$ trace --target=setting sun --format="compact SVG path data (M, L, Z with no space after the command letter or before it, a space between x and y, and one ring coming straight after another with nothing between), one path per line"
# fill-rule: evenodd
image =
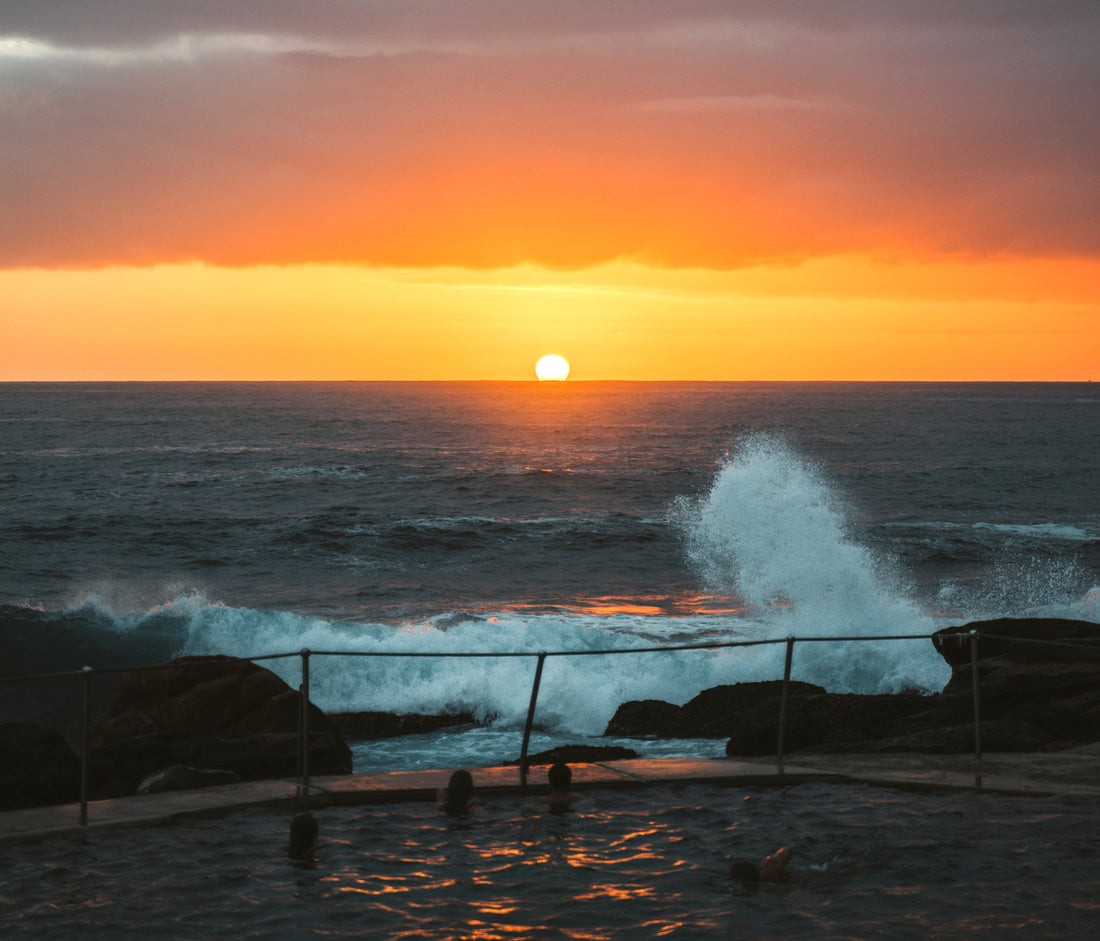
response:
M570 369L568 362L562 356L550 354L542 357L537 363L535 369L536 375L539 381L549 380L554 381L566 380Z
M0 22L0 124L16 148L0 146L0 381L530 381L532 362L551 350L583 355L574 373L537 373L556 381L1095 381L1100 357L1100 253L1094 231L1100 200L1091 127L1100 102L1100 3L984 4L966 15L931 3L863 25L864 3L838 0L827 15L807 17L799 4L580 4L549 18L534 4L469 4L454 18L426 0L406 0L381 19L370 3L249 4L144 4L140 25L119 4L6 3ZM95 115L95 160L72 161L87 145L89 115Z

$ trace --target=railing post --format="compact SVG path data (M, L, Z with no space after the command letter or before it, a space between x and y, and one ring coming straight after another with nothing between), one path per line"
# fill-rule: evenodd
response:
M301 720L300 725L301 783L302 789L308 789L310 785L310 726L309 722L310 690L310 651L307 647L301 650L302 666L302 681L300 693Z
M779 722L777 749L777 773L783 773L784 745L788 695L795 637L788 637L786 643L786 653Z
M86 665L83 669L83 707L82 730L81 774L80 785L80 811L79 822L81 826L87 826L88 810L90 732L90 687L92 668Z
M982 749L980 721L980 686L978 661L978 644L979 636L978 631L973 629L969 632L972 675L972 689L974 732L974 741L976 768L976 785L981 786L981 771Z
M544 663L546 656L546 652L539 652L531 695L523 736L520 759L520 784L525 787L527 783L527 758L529 742Z

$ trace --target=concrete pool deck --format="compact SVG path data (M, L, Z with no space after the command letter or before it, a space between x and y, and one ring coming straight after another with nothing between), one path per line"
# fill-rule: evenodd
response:
M927 791L974 790L1017 796L1073 795L1100 798L1100 744L1061 752L986 755L979 764L972 755L879 754L855 755L799 755L787 760L781 773L774 760L695 759L691 758L637 759L590 763L571 763L574 790L707 783L744 787L787 786L814 781L847 784L859 784ZM451 770L423 770L314 777L307 791L292 780L269 780L88 802L87 826L81 826L79 803L0 812L0 841L36 839L107 827L164 825L191 817L213 816L251 807L286 809L434 800L437 789L446 785ZM524 789L515 766L471 768L478 795L529 793L534 797L546 792L545 767L532 767Z

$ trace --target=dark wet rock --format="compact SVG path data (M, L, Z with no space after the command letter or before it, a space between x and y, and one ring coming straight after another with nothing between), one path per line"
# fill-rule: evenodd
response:
M783 751L790 752L816 746L836 751L857 750L866 743L889 734L896 725L927 709L929 697L914 693L872 695L800 692L792 690L788 697ZM778 749L779 717L781 709L782 682L770 685L767 698L755 694L753 708L739 710L726 747L727 755L756 756L776 753Z
M635 750L620 746L563 745L527 757L527 766L551 765L558 762L571 763L597 763L607 761L633 759L641 757ZM519 758L502 763L509 765L519 765Z
M203 769L182 765L175 765L147 777L139 786L136 793L147 794L194 789L226 784L238 783L242 780L236 773L225 769Z
M685 737L729 737L738 739L747 754L763 754L776 751L782 680L720 686L703 691L682 707L680 725ZM789 747L798 747L789 735L797 729L796 738L815 724L811 703L826 693L823 688L808 683L792 682L789 687L787 723Z
M74 802L80 797L80 770L79 759L61 733L45 726L29 723L0 723L0 810L12 810L29 807Z
M270 671L247 660L220 656L179 658L162 667L123 674L115 689L110 712L93 730L91 741L91 776L93 797L113 797L134 793L146 776L174 765L224 769L234 772L243 780L298 776L300 764L298 728L301 697L299 693ZM310 703L310 774L338 774L351 772L351 751L333 722Z
M995 720L1017 728L1022 742L1030 736L1041 736L1048 747L1055 744L1073 745L1100 741L1100 625L1062 619L1003 619L970 624L937 633L934 639L937 649L952 666L952 676L937 700L942 719L961 722L972 720L973 684L968 632L976 630L981 714L983 722ZM964 637L965 658L959 655L954 637Z
M741 732L755 738L757 732L743 732L748 729L759 729L759 734L770 739L770 748L774 750L777 735L766 730L769 724L777 731L782 681L721 685L703 691L682 707L656 700L634 701L620 706L604 731L606 736L680 738L722 738ZM805 698L825 694L823 687L793 681L790 685L788 708L800 709Z
M970 667L970 635L973 630L978 636L978 655L980 660L1000 659L1020 663L1060 663L1084 661L1100 662L1100 625L1072 619L1042 618L1013 619L1004 618L976 622L944 629L933 634L933 644L951 667Z
M848 752L918 751L948 753L975 749L970 643L970 631L977 631L982 749L988 751L1031 751L1064 748L1100 741L1100 624L1059 619L998 619L949 628L934 634L933 644L952 667L952 677L941 693L926 695L910 692L888 695L838 694L806 683L789 683L783 751ZM620 737L727 737L726 755L750 757L777 753L782 681L715 686L681 707L655 700L622 704L604 734Z
M408 735L429 733L445 728L478 725L475 717L469 713L435 715L399 714L384 712L331 713L330 717L338 730L349 740L378 740Z
M727 754L747 757L777 753L783 684L781 680L718 686L704 691L681 707L657 701L623 704L609 723L605 734L622 737L647 736L691 738L728 738ZM927 698L916 694L869 696L829 693L820 686L794 681L789 684L784 749L790 751L814 745L864 741L871 735L885 731L896 721L926 707Z
M644 737L653 736L664 738L681 737L678 733L678 724L682 711L682 707L658 700L628 701L619 706L603 734L610 736Z

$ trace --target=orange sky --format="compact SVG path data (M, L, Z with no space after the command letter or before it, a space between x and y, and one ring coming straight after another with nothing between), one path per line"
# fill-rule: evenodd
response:
M0 379L529 379L538 356L556 351L572 363L571 379L1094 379L1100 359L1100 78L1100 6L1056 1L1015 4L807 3L713 3L355 2L193 2L151 5L13 0L0 27Z

